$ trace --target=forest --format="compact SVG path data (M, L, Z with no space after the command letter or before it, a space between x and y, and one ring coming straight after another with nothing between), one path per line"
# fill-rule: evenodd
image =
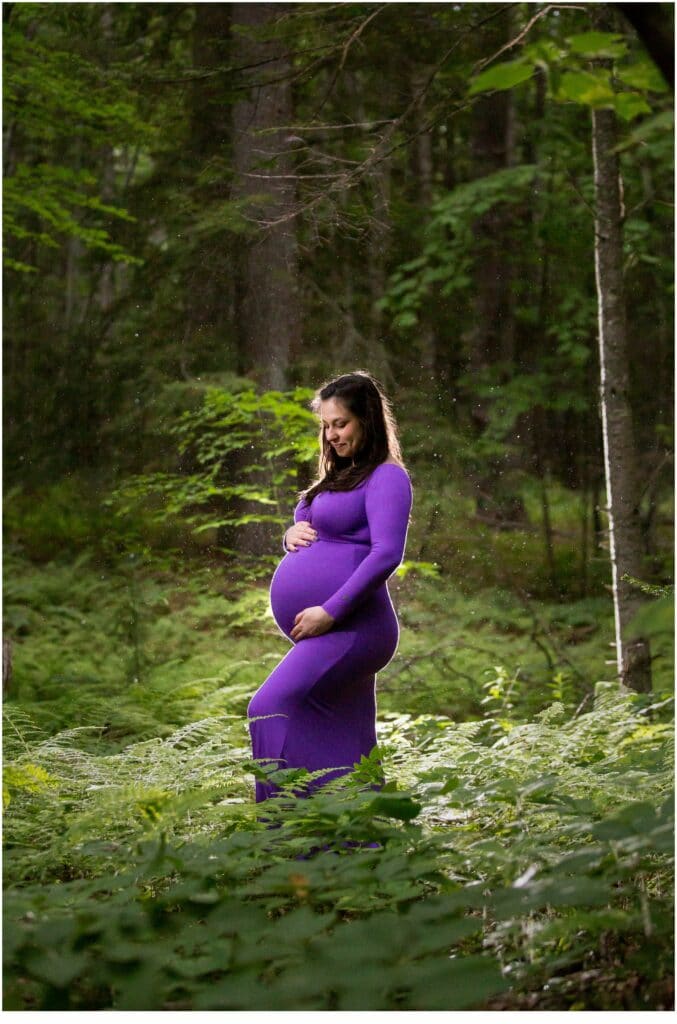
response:
M169 3L3 3L4 122L3 938L4 1010L596 1011L674 1010L673 4L210 2ZM332 376L362 370L376 376L392 403L414 499L405 557L388 584L402 630L396 655L378 677L378 746L342 779L311 790L312 772L266 766L251 757L247 701L290 647L272 617L268 589L299 494L317 478L319 422L310 401ZM284 792L262 819L253 797L255 779L274 779Z

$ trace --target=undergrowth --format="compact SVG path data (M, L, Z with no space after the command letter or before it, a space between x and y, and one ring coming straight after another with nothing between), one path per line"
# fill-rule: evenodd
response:
M640 977L642 997L632 996L633 1008L665 1008L671 959L672 729L611 685L599 685L593 709L572 719L555 703L534 720L506 729L494 719L459 724L438 716L389 716L381 727L381 755L389 782L379 793L369 788L376 761L366 759L348 783L328 785L308 799L299 798L305 773L286 773L287 795L271 802L264 821L256 819L246 774L263 770L248 762L241 719L206 719L160 740L133 744L117 755L92 755L72 745L73 734L42 737L26 712L8 707L6 723L8 806L6 816L6 1008L73 1009L456 1009L481 1006L500 993L516 1002L551 978L580 979L575 995L554 1007L623 1008L628 975Z
M671 1008L673 773L669 644L657 660L653 694L631 694L605 679L612 635L611 610L601 597L552 605L501 591L463 596L450 582L405 575L391 585L402 625L401 649L379 678L379 749L347 779L300 798L308 779L304 772L276 773L286 792L262 811L253 804L253 779L266 768L251 762L244 714L249 697L288 648L267 612L267 588L254 584L242 589L215 563L194 564L190 576L142 556L108 562L83 551L75 561L35 566L11 548L7 554L5 611L12 635L14 672L4 712L5 1009L294 1009L298 1010L653 1009ZM381 760L388 782L379 793L372 788Z

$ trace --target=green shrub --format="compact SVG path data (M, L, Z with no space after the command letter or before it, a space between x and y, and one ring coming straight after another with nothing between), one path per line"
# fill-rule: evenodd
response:
M565 977L570 986L555 999L556 1008L618 1008L624 975L637 978L634 1008L657 1008L672 959L672 729L611 684L598 686L594 709L572 718L556 703L535 719L493 731L490 721L460 724L435 716L390 718L382 730L382 747L350 777L300 800L304 772L274 774L288 794L266 805L266 821L257 820L244 770L260 771L248 761L238 718L199 721L163 739L133 745L114 757L86 755L72 747L69 735L42 738L25 715L11 721L6 871L22 882L6 898L6 1009L457 1009L520 1004L521 996ZM368 789L376 757L383 759L390 781L380 793ZM598 985L611 972L614 985Z

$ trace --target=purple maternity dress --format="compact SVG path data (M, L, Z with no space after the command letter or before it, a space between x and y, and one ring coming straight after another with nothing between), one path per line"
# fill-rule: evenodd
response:
M395 654L399 638L399 626L386 583L404 555L413 490L407 472L397 464L381 463L360 486L345 492L321 491L308 507L302 497L295 510L294 521L308 520L317 531L318 539L285 555L277 567L270 585L271 608L278 627L289 638L298 612L320 604L335 620L329 632L297 641L250 700L248 711L253 756L282 768L302 767L312 772L329 769L317 781L317 785L346 773L376 746L376 672L384 668ZM261 801L277 792L274 784L256 781L256 801Z

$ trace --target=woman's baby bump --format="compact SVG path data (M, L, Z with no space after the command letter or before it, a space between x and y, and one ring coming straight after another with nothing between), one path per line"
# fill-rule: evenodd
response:
M270 599L273 615L278 625L287 636L290 632L296 615L305 608L322 604L332 596L346 581L368 553L368 548L362 545L330 541L319 538L307 547L300 547L294 552L287 553L278 565L270 584Z

